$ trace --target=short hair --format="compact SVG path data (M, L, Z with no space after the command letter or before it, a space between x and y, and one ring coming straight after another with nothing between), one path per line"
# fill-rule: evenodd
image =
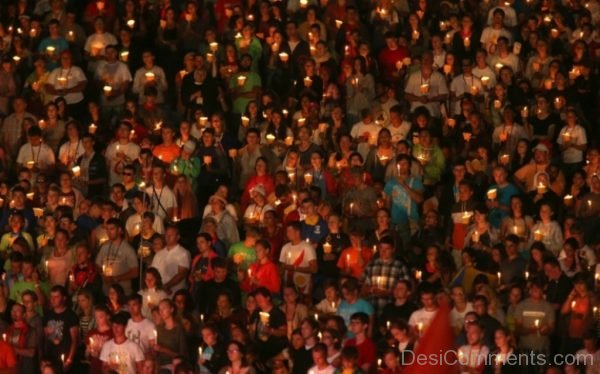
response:
M121 312L117 313L111 317L111 322L114 324L125 326L127 325L129 319L128 315L124 312Z
M357 313L353 313L350 318L351 321L358 321L362 324L364 325L368 325L369 323L369 315L363 312L355 312Z

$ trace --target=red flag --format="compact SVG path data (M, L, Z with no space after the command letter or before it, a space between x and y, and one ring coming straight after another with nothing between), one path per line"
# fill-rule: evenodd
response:
M414 358L407 357L404 374L456 374L459 366L455 365L456 359L454 341L454 333L450 323L450 308L447 301L443 300L440 304L440 308L421 338L417 347L414 353Z

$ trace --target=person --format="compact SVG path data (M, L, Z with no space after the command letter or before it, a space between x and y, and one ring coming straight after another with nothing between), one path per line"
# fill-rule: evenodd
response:
M129 296L127 304L130 317L126 326L125 333L128 339L129 340L137 344L144 354L145 355L150 352L150 345L151 341L154 337L155 326L153 322L146 318L142 313L143 298L139 293Z
M250 332L253 336L256 343L256 350L259 360L265 362L279 353L285 348L287 332L287 323L285 314L278 308L273 305L271 293L266 289L261 287L255 290L252 294L256 301L257 308L252 314L249 319L250 325Z
M287 226L286 232L289 243L283 246L279 257L280 271L285 279L292 282L304 294L308 294L310 287L311 274L317 272L317 265L315 252L312 246L302 239L301 234L301 223L292 223Z
M151 266L157 269L161 275L163 282L163 287L167 294L175 293L177 291L186 287L186 275L190 266L191 260L189 252L179 244L180 236L177 226L172 225L167 227L165 232L166 248L160 251L154 256Z
M483 327L476 322L466 325L467 333L467 344L460 347L458 351L458 361L461 371L478 372L482 372L485 364L485 358L489 353L489 348L482 344L483 338Z
M102 362L103 370L114 370L126 372L141 372L142 364L144 360L144 356L140 347L135 343L128 339L125 333L128 318L126 314L122 313L116 313L111 319L111 326L114 337L103 345L100 355L100 359Z
M54 285L50 292L50 301L51 309L44 316L44 334L46 338L43 353L43 360L53 364L61 363L68 370L75 362L76 349L79 339L79 326L78 319L74 312L67 307L67 299L68 293L64 286L58 285Z
M89 330L84 336L84 343L86 347L86 354L88 355L90 362L90 372L95 373L102 373L102 361L100 358L101 352L105 343L114 338L111 326L111 313L106 306L96 306L93 311L95 327Z
M360 312L356 312L350 318L350 330L354 336L345 343L345 347L356 347L358 354L357 364L364 372L368 372L376 365L376 350L375 345L371 339L366 335L369 328L370 317L366 313Z
M135 252L125 240L123 236L123 224L118 218L110 218L107 222L107 227L108 241L101 246L95 261L95 263L102 271L104 290L106 291L109 285L116 281L122 287L127 294L131 293L131 280L137 278L139 266Z
M37 344L39 343L34 329L31 329L26 320L25 310L25 306L21 304L16 304L12 306L11 315L14 322L7 328L7 342L14 346L14 351L18 358L17 369L23 372L31 372L35 371L38 364L37 350L40 348Z
M543 299L543 284L540 278L536 278L530 282L529 289L529 297L518 304L515 313L516 325L519 336L519 346L524 349L540 352L547 352L550 347L550 341L549 336L555 327L555 321L556 315L550 303Z

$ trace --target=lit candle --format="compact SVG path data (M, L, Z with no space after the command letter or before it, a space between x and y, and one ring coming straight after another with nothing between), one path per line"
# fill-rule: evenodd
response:
M529 277L529 273L527 270L525 273L525 278L527 281Z
M498 283L500 284L501 282L501 272L497 272Z
M247 79L248 78L244 75L239 75L237 78L237 83L239 87L244 86L245 83Z
M388 320L386 323L386 326L387 330L390 330L391 324L392 323Z
M423 328L423 324L422 322L418 322L417 327L419 335L421 335Z
M145 73L145 77L146 81L153 81L155 78L155 74L152 72L150 71Z
M286 52L282 52L278 54L281 61L285 63L286 62L288 61L289 57L289 56Z
M490 200L495 200L497 196L497 189L489 189L487 193L487 198Z
M94 134L96 132L97 128L97 126L93 123L88 126L88 131L90 134Z

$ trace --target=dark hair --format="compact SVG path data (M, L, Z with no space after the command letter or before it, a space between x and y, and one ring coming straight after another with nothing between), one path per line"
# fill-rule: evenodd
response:
M129 316L124 312L121 312L117 313L111 317L111 322L114 324L123 325L121 326L126 326L128 322L129 318Z

